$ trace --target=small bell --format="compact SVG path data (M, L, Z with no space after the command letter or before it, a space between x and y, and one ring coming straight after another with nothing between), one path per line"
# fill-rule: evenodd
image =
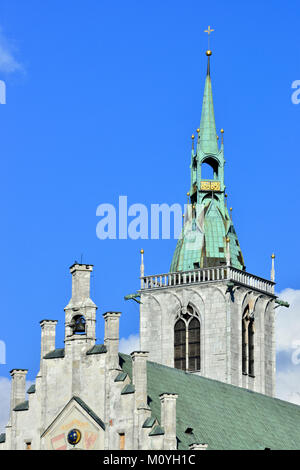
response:
M84 316L82 315L78 315L73 318L71 325L73 329L73 332L74 334L79 333L85 333L85 326L86 322Z

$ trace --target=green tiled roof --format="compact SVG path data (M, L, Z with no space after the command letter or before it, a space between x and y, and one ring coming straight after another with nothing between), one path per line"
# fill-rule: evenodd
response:
M133 385L132 384L128 384L122 389L121 394L121 395L130 394L135 392L135 389Z
M188 449L192 442L208 444L208 449L240 449L251 450L268 448L273 449L300 449L300 406L231 385L147 361L147 372L149 404L153 415L160 423L160 404L159 395L166 392L178 394L177 405L177 435L179 442L179 449ZM123 370L131 377L132 371L131 357L120 353L120 364ZM193 432L186 432L189 427Z
M0 434L0 443L5 443L6 435L7 434L4 433Z
M162 435L164 435L164 430L161 426L157 425L156 425L153 430L149 433L149 436Z
M202 110L201 116L200 129L200 138L199 143L201 150L205 153L210 154L214 154L218 153L218 145L216 127L215 121L213 100L212 91L212 87L210 73L210 66L209 62L210 60L208 57L208 65L204 91Z
M126 379L127 375L126 373L122 372L120 372L115 379L114 382L122 382Z
M199 440L195 435L192 428L188 428L185 430L185 434L186 442L188 445L189 446L193 444L200 444Z
M35 384L31 385L27 391L27 394L31 394L35 393L36 389Z
M215 200L206 198L202 204L198 205L199 220L203 220L202 227L197 223L195 226L190 216L186 218L184 227L182 233L182 237L178 239L171 265L170 270L172 272L193 270L196 262L199 268L202 268L222 265L226 265L226 238L229 237L230 262L232 266L238 269L244 269L245 264L237 236L232 222L229 216L227 208L222 203Z
M97 354L107 353L107 349L105 345L101 344L99 345L95 345L85 353L88 355Z
M56 349L48 353L44 356L44 359L65 358L65 352L64 348L58 348L60 349Z
M25 411L29 409L29 402L27 401L25 401L21 403L16 406L13 410L14 411Z
M154 424L156 420L156 418L154 417L150 417L146 419L142 427L145 428L152 428L152 427Z

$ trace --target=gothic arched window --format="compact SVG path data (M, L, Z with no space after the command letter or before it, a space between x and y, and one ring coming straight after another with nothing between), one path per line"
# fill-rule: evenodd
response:
M249 306L247 306L244 311L242 321L242 373L245 375L254 376L254 332L255 334L254 318L252 315L250 316Z
M182 320L178 320L175 325L174 338L175 360L175 368L177 368L182 370L186 370L186 329L185 322Z
M218 178L219 168L219 164L217 160L215 158L211 157L207 157L202 161L201 168L201 179L207 179L211 180L216 179Z
M188 369L191 371L195 371L200 370L200 323L198 319L194 317L191 320L188 325Z
M249 358L249 364L248 373L250 376L254 376L254 332L255 334L254 325L254 318L251 318L248 327L249 349L249 354L248 352Z
M242 372L243 374L247 374L247 331L248 327L246 317L243 316L242 323Z
M175 368L183 370L196 371L200 371L200 322L195 311L192 306L188 306L186 313L181 315L175 324L174 331L174 358Z

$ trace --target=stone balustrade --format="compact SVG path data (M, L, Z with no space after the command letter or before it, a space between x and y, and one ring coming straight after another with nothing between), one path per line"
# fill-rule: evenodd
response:
M219 266L215 267L205 268L179 272L169 273L141 277L141 290L178 286L186 284L195 284L222 281L232 281L237 283L269 294L274 295L274 287L275 283L269 280L264 279L230 266Z

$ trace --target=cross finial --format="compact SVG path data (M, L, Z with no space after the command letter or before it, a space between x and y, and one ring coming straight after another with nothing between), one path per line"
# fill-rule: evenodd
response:
M211 29L209 25L208 28L208 29L203 32L206 32L208 35L208 51L210 48L210 35L214 30L215 29Z

